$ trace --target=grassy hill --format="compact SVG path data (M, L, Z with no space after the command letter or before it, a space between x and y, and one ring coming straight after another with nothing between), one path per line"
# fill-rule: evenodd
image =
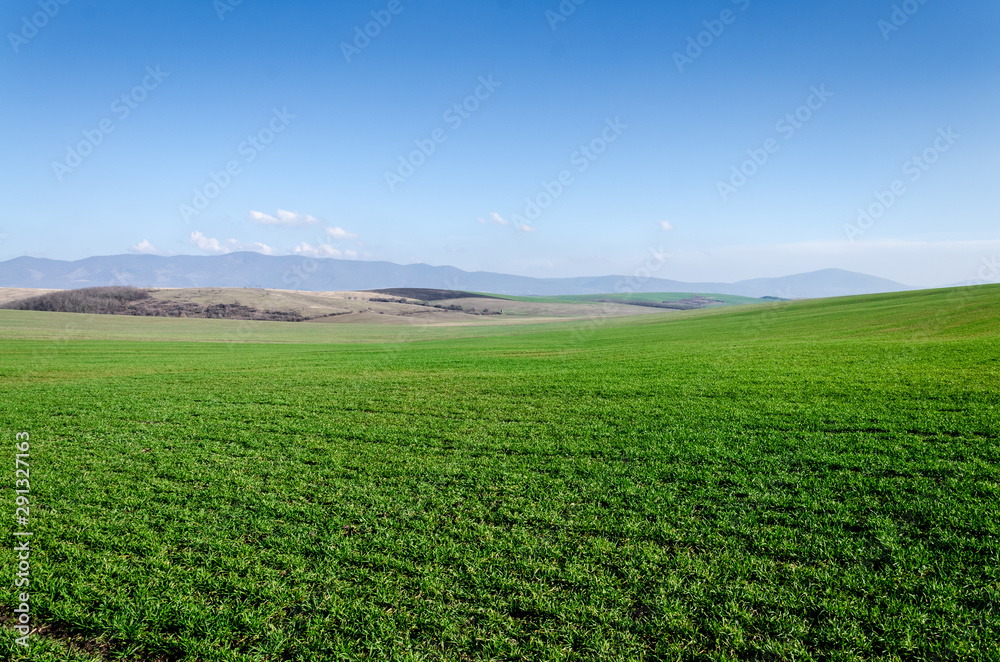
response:
M611 300L625 303L638 302L653 302L680 301L698 296L709 297L719 301L726 305L740 305L762 303L762 299L736 295L700 293L659 292L661 293L621 293L553 296L534 296L520 297L504 295L502 298L514 301L556 303L568 303Z
M550 324L411 327L128 318L124 332L101 317L0 310L3 461L14 467L14 432L31 434L32 614L46 630L34 639L31 660L166 659L267 660L348 659L681 659L874 660L996 659L1000 512L1000 286L656 313L627 319L600 315ZM8 622L16 603L11 590L0 601L0 614ZM0 650L9 659L27 659L5 635ZM10 545L0 549L0 566L15 567Z
M599 302L590 300L563 302L514 301L498 297L458 291L411 288L354 292L312 292L250 288L195 288L151 289L127 287L97 287L68 290L38 291L0 287L0 315L6 310L103 315L222 319L250 322L273 321L349 325L383 324L417 326L464 326L480 324L516 324L601 317L606 318L661 312L614 301ZM146 327L119 320L81 324L82 320L69 318L65 323L75 328L82 326L119 329L117 337L126 329L172 329L182 340L193 327L169 323ZM11 324L41 322L37 332L42 334L55 320L11 316ZM299 335L286 329L280 335L323 339L331 336L329 332L312 331ZM136 338L147 337L140 331Z

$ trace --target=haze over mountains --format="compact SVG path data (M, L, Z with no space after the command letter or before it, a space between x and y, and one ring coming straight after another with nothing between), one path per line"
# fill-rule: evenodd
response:
M108 285L130 285L142 287L253 287L313 291L340 291L408 287L462 290L514 295L593 294L619 292L687 292L729 294L755 297L810 298L867 294L916 289L893 281L850 271L830 269L776 278L761 278L730 283L691 283L650 277L614 275L595 277L557 278L538 278L486 272L467 272L454 267L332 259L309 259L298 256L271 256L253 252L237 252L216 256L188 256L124 255L91 257L72 262L31 257L20 257L0 263L0 287L67 289Z

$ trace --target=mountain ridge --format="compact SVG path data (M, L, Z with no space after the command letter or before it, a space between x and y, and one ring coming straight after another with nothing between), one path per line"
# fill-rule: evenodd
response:
M539 278L481 271L469 272L454 267L419 264L402 265L383 261L364 261L294 256L271 256L253 252L234 252L215 256L180 255L168 256L129 254L91 257L70 261L23 256L0 262L0 287L71 289L104 285L131 285L139 287L249 287L311 291L348 291L408 287L461 290L521 296L612 293L619 292L682 292L728 294L756 297L815 298L914 290L918 289L875 276L838 269L827 269L773 278L757 278L730 283L714 282L686 282L667 279L617 275L561 278Z

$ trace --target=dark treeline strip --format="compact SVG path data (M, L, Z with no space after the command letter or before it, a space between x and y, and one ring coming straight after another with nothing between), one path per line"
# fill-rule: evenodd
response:
M149 290L125 286L106 286L54 292L7 303L0 308L31 311L144 316L287 321L302 321L307 319L296 311L261 310L234 302L203 305L197 303L166 301L153 298Z

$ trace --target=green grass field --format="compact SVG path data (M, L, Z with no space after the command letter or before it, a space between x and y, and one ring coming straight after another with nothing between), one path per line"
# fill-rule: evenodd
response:
M1000 660L1000 287L979 287L508 327L403 328L93 317L0 310L3 494L13 540L15 432L31 434L31 616L39 628L25 653L9 626L16 599L12 576L18 560L9 543L0 552L9 584L0 601L2 659L54 662L92 660Z
M579 295L541 296L521 296L493 295L505 299L516 301L547 303L572 303L603 300L609 300L625 302L636 301L656 302L671 301L678 301L695 296L704 296L721 301L728 305L740 305L760 303L761 299L737 295L729 295L705 293L645 293L636 292L632 293L623 293Z

